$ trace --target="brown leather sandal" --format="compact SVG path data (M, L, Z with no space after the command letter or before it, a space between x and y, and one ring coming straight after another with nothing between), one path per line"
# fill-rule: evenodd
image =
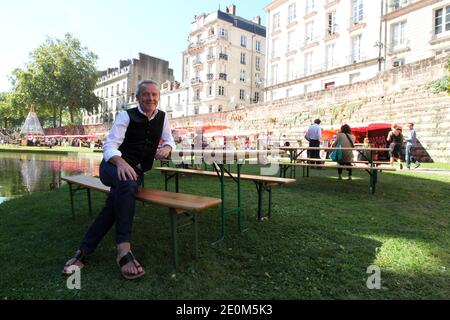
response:
M125 255L118 261L118 265L120 269L120 271L123 277L128 280L133 280L142 277L145 273L145 272L142 268L136 261L131 251L130 251ZM142 272L140 272L136 274L130 274L122 271L122 267L128 263L130 263L128 262L132 261L137 270L142 269Z

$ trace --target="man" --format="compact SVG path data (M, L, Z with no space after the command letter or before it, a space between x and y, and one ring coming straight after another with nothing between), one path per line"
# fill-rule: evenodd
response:
M152 168L153 160L167 158L175 145L168 119L165 113L157 109L160 98L159 84L147 79L139 84L136 95L139 105L135 108L119 113L105 141L103 152L103 159L100 165L100 179L106 185L111 187L105 206L86 233L75 256L68 261L64 267L63 273L69 273L69 267L74 265L80 268L84 266L86 257L94 251L102 239L114 224L116 228L117 260L122 275L127 279L135 279L141 277L145 273L131 252L131 233L135 207L135 194L144 177L144 173ZM158 149L159 142L162 138L162 147Z
M414 128L414 123L408 123L409 132L408 135L405 140L406 141L405 152L405 156L406 166L409 171L410 169L410 165L413 158L412 154L417 143L416 132ZM416 160L414 168L418 168L420 166L420 162Z
M313 124L309 127L306 133L305 137L309 142L309 147L320 147L320 143L322 136L322 130L320 126L321 120L319 119L315 119ZM320 150L308 150L308 158L315 158L320 159ZM310 163L320 164L319 160L318 162L312 162Z

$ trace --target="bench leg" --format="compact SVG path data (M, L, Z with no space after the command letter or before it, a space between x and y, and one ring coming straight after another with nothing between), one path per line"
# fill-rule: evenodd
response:
M268 217L271 218L272 214L272 188L270 187L268 188L269 196L269 206Z
M262 221L263 220L262 213L262 206L263 190L264 192L263 187L261 183L258 183L256 187L257 187L258 197L258 221Z
M195 259L198 259L198 228L197 213L194 212L193 215L194 230L195 244L194 242L195 254Z
M91 218L92 214L92 210L91 195L90 189L86 189L87 191L88 203L89 211L89 215Z
M172 244L173 260L173 265L175 270L177 269L178 263L178 255L177 234L177 213L175 209L169 209L169 213L171 222Z
M68 183L69 185L70 198L71 206L72 217L73 219L75 218L74 207L73 194L74 192L72 188L72 184L70 183Z
M376 190L377 178L377 172L378 171L374 170L370 173L370 189L372 194L374 194Z

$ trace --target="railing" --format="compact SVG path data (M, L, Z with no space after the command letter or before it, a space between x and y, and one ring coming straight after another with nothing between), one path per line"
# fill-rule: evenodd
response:
M223 53L220 53L219 55L219 59L222 59L227 61L228 59L228 55Z
M207 80L213 80L214 76L214 74L212 73L208 73L207 76Z
M199 77L195 77L197 78L192 78L191 80L191 84L201 83L202 82Z
M225 73L220 73L219 75L219 79L222 80L227 80L227 74Z

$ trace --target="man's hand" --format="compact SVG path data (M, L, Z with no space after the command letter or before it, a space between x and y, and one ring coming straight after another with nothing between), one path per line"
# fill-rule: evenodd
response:
M138 178L138 176L133 168L122 158L118 156L113 156L109 161L117 167L118 177L120 181L131 180L136 181Z
M157 150L155 157L155 159L159 160L168 158L172 150L172 147L168 145L165 146Z

